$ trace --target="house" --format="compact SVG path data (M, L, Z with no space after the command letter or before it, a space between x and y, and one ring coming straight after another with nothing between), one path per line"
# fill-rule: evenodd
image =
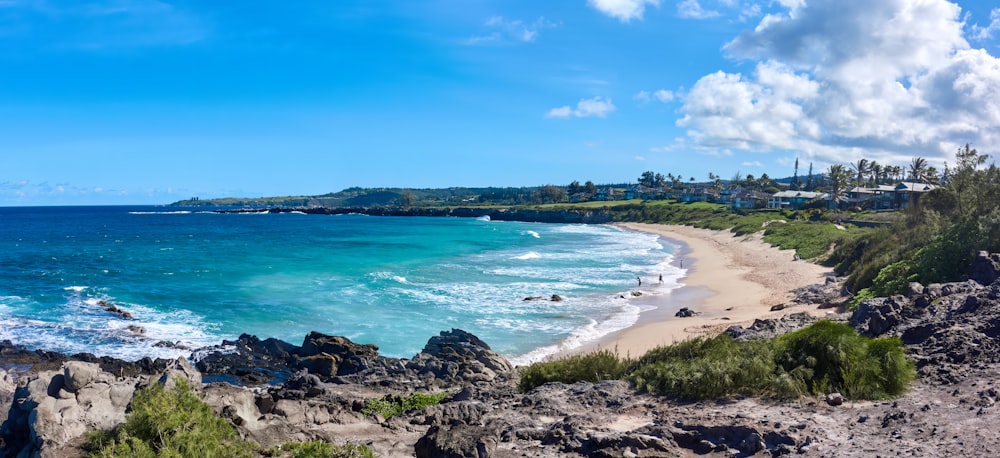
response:
M937 185L919 182L901 182L894 187L894 208L905 208L911 202L916 203L922 194L929 192L937 188Z
M751 209L764 207L768 200L769 196L767 193L744 189L741 188L729 194L726 202L729 207L735 209Z
M607 188L603 188L598 190L594 196L593 200L598 201L612 201L616 200L616 189L609 187Z
M717 202L720 196L718 191L707 186L701 185L698 185L686 188L682 192L676 193L675 197L678 202L684 202L688 203L693 202Z
M825 193L801 191L782 191L772 195L768 200L767 208L776 209L782 209L787 208L797 210L809 203L817 201L829 199L829 195Z

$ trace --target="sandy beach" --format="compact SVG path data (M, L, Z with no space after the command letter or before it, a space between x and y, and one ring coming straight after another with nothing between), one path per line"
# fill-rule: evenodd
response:
M655 296L657 310L644 313L636 325L607 336L599 342L574 349L571 353L584 352L599 348L613 349L622 355L638 356L655 347L702 335L714 335L734 324L749 324L758 318L769 318L802 311L822 313L816 309L793 308L771 313L771 307L789 300L793 289L823 282L830 269L819 265L795 259L793 251L777 249L764 242L760 235L736 236L727 231L716 231L683 226L634 223L626 223L619 226L627 229L652 233L686 245L675 259L675 263L682 263L688 274L681 281L685 286L666 296ZM687 307L700 314L693 317L679 318L672 315L679 307ZM655 279L649 278L651 286L642 286L639 291L656 287Z

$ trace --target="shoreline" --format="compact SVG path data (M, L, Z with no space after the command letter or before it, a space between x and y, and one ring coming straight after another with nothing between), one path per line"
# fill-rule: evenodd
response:
M814 307L798 307L772 312L771 306L787 302L796 288L822 283L832 269L805 261L793 259L794 252L773 247L762 240L761 235L736 236L727 231L717 231L686 226L639 223L620 223L616 227L658 235L669 243L681 246L673 261L675 265L682 263L687 274L679 280L683 286L665 295L644 295L632 300L638 305L651 305L655 309L642 313L634 325L578 347L559 352L556 358L604 349L611 350L623 356L637 357L656 347L700 336L717 335L733 324L747 325L759 318L772 318L803 311L821 315L826 312ZM682 307L687 307L698 314L687 318L674 317L674 313ZM639 291L655 288L656 284L651 278L649 288L641 287Z

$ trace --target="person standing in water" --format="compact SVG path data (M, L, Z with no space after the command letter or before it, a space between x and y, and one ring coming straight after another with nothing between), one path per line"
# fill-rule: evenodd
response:
M659 276L659 284L661 284L661 286L664 282L662 272Z
M641 277L637 276L638 286L641 287L642 283Z

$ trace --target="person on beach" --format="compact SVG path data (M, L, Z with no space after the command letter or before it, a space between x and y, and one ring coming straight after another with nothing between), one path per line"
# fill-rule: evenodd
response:
M664 283L663 276L661 273L659 276L659 284L663 285L662 284Z
M641 287L642 283L641 277L637 276L638 286Z

